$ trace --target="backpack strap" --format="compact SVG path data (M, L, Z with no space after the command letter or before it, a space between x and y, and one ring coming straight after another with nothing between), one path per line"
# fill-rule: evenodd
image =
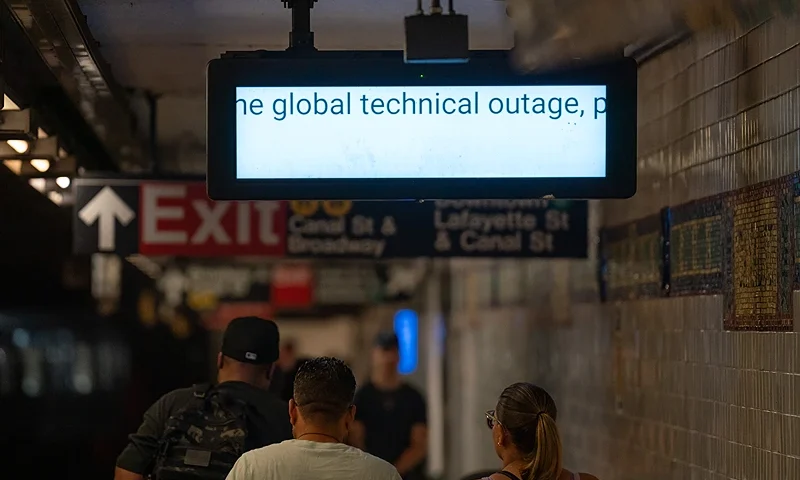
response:
M197 399L205 399L214 387L214 385L210 384L194 384L193 387L193 397Z
M219 399L228 411L237 415L244 421L245 427L245 452L257 448L264 447L267 443L260 438L268 432L268 425L265 424L256 407L247 401L234 395L230 395L225 392L220 392Z
M211 384L196 384L192 386L193 391L193 395L190 401L175 412L167 419L163 433L159 441L159 446L158 450L159 454L166 452L174 439L173 435L175 431L182 431L184 426L182 418L184 413L194 410L199 410L203 408L206 400L214 386Z
M178 413L182 413L194 410L200 410L204 408L206 401L212 393L215 385L209 384L197 384L193 385L193 393L192 398L184 407L180 409Z

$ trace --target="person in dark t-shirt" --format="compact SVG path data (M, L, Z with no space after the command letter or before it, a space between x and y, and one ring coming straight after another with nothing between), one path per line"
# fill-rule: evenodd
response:
M373 352L372 378L356 394L354 403L356 407L355 423L351 432L350 443L373 455L392 463L405 480L422 480L424 476L424 463L427 456L427 414L425 399L414 387L402 381L398 372L399 354L399 344L397 336L393 333L383 333L378 335Z
M251 405L256 415L248 420L253 422L254 429L248 432L248 440L252 434L253 445L264 446L292 439L292 429L289 419L287 404L268 391L279 349L279 331L274 322L255 317L241 317L231 321L224 334L222 347L217 359L219 371L215 389ZM142 480L151 474L164 430L168 419L190 405L194 399L195 389L190 387L172 391L163 396L145 412L143 422L136 433L130 436L128 444L118 458L115 473L115 480Z

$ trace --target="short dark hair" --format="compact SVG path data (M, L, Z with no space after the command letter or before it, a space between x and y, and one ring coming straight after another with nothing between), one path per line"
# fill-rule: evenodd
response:
M380 332L376 337L374 343L376 347L385 350L399 350L399 340L397 336L394 332Z
M356 381L352 371L343 360L332 357L318 357L307 361L300 366L294 379L293 398L304 418L312 421L316 420L325 423L333 423L341 418L353 404L356 387Z

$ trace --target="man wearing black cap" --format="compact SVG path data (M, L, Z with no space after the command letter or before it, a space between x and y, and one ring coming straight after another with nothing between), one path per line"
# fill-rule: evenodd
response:
M267 391L278 356L280 339L277 325L271 321L255 317L241 317L231 321L224 334L221 350L217 358L218 376L216 385L207 390L240 401L246 405L253 418L248 417L247 441L253 448L281 442L293 438L288 415L288 405ZM152 473L156 457L159 453L166 426L171 417L179 416L193 405L198 396L198 386L175 390L163 396L145 412L143 422L136 433L130 436L129 443L118 458L114 480L140 480Z
M405 480L420 480L424 478L424 461L427 455L427 419L426 404L422 395L412 386L402 381L397 368L400 360L398 337L392 331L377 335L373 351L371 379L356 394L354 403L356 407L355 422L351 432L350 443L369 453L392 463Z

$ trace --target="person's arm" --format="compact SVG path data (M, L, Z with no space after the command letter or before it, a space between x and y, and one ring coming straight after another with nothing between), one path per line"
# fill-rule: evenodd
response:
M365 429L364 418L367 411L365 405L363 391L359 389L356 393L354 400L354 405L356 409L354 422L348 435L347 443L350 445L365 451Z
M115 468L114 480L144 480L144 475L131 472L127 470L118 467Z
M169 411L169 393L157 401L145 412L142 423L135 434L130 435L128 444L118 458L115 470L114 480L142 480L149 473L158 448L159 443Z
M395 463L395 466L401 475L405 475L423 461L427 457L428 443L428 436L427 425L422 423L417 423L412 426L411 435L411 439L409 447L404 451Z
M427 414L425 401L419 393L415 392L417 397L412 404L412 422L411 429L410 444L394 464L401 476L406 474L422 462L426 458L428 449L428 441Z

